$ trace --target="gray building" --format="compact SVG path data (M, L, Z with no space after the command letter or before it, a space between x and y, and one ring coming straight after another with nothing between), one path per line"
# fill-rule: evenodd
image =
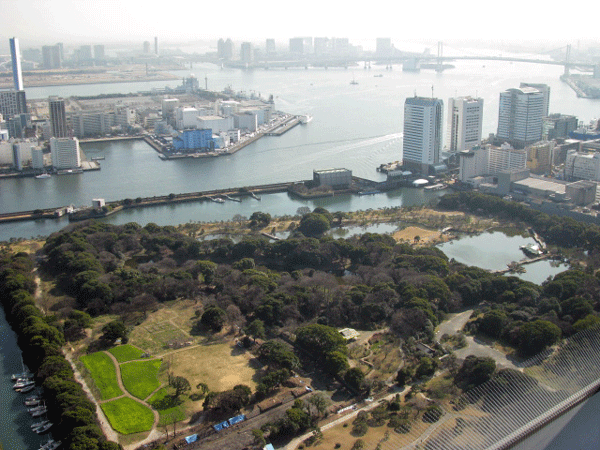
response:
M8 90L4 91L0 91L0 113L5 120L19 114L23 114L27 113L27 107L25 91L23 90L18 91L12 90Z
M352 180L352 171L348 169L338 168L337 169L315 170L313 172L313 182L318 186L329 186L335 189L346 189L350 187Z
M60 138L64 138L68 137L68 129L65 110L65 103L64 99L57 97L49 97L49 111L52 137Z
M552 140L562 138L569 138L570 134L578 128L578 120L576 116L557 114L553 114L543 118L542 133L542 140Z

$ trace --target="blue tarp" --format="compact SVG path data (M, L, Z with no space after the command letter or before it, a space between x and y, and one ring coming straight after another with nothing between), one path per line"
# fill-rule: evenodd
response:
M195 434L187 437L185 437L186 442L189 444L197 441L198 436L199 435Z
M263 450L274 450L274 448L272 444L267 444L264 448Z
M232 425L236 424L245 420L245 415L242 414L229 419L228 421L230 425Z
M227 421L223 421L225 422L222 422L213 426L213 428L217 431L219 431L223 429L223 428L227 428L229 427L229 423Z

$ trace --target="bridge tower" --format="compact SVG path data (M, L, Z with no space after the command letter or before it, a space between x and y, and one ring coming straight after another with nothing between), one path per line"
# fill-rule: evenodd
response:
M443 43L442 41L438 41L437 56L437 63L436 72L441 72L444 70L442 61L443 55Z
M571 45L572 44L568 44L566 47L566 51L564 69L564 76L567 77L570 75L570 70L569 72L570 66L570 65Z

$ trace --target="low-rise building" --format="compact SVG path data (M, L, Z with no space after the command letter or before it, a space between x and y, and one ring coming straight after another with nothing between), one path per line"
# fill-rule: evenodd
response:
M345 189L349 188L352 182L352 171L348 169L338 168L337 169L315 170L313 172L313 182L318 186L329 186L335 189Z

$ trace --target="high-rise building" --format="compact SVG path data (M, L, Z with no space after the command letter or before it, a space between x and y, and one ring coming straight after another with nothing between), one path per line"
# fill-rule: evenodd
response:
M391 38L376 38L376 55L382 57L388 57L392 55L393 46L392 48Z
M543 117L547 117L549 114L549 110L550 92L551 90L549 86L545 84L520 82L520 87L523 88L527 87L534 88L541 92L543 95L544 100L543 105Z
M0 91L0 115L7 119L19 114L23 114L27 113L27 107L25 91L21 90L17 91L13 90L9 90L5 91Z
M158 57L159 52L158 41L158 37L154 37L154 52Z
M403 164L409 168L427 174L430 166L439 164L442 146L443 112L443 101L439 99L414 96L406 99L404 109Z
M151 45L149 41L144 41L143 46L143 53L145 54L149 54L150 52L150 45Z
M218 57L224 60L228 61L233 59L234 48L232 40L229 38L226 40L222 39L222 38L218 40L217 53L218 51Z
M64 138L68 137L68 131L66 118L65 105L64 99L56 97L49 97L49 111L52 134L53 137L60 138Z
M528 145L536 142L540 140L542 135L542 121L544 114L544 94L535 88L527 87L520 88L511 88L505 91L500 94L498 127L497 138L506 142L517 148L523 148Z
M71 137L69 138L50 138L50 145L53 168L59 170L79 168L81 165L81 160L79 142L77 138Z
M43 67L46 69L56 69L61 68L62 63L61 52L61 48L57 45L53 46L43 46L42 49Z
M247 63L251 63L253 60L253 53L252 44L249 42L242 42L241 46L240 57L241 61Z
M267 55L271 55L276 53L276 46L275 39L269 38L267 39L266 40L266 51Z
M99 45L94 45L93 49L94 51L94 59L98 61L99 60L104 60L105 58L105 46L101 44L97 44Z
M447 125L447 151L454 153L465 150L469 150L481 143L483 115L483 99L479 98L465 97L449 98L448 108Z
M13 74L14 88L16 91L20 91L24 89L23 83L23 79L21 65L21 57L19 43L18 38L14 37L9 39L12 63L12 70Z
M543 118L542 133L542 139L547 140L552 140L560 138L569 138L571 133L578 128L578 121L577 117L570 115L552 114Z
M289 38L289 49L290 53L293 53L305 55L312 54L313 52L313 41L312 37L298 37L294 38Z

